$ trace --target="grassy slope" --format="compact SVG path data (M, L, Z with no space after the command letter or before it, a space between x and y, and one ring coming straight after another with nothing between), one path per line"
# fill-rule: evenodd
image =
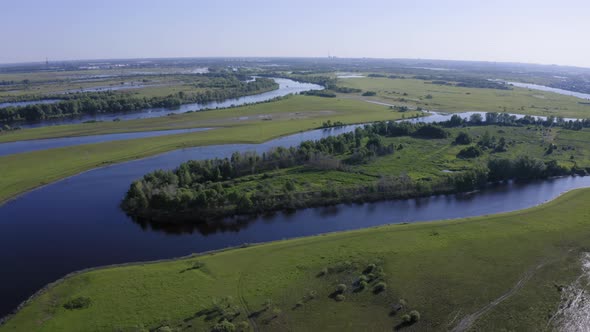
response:
M167 324L173 327L191 325L194 330L204 331L213 324L198 318L183 320L208 307L214 298L232 296L242 310L257 311L268 298L283 312L267 325L263 323L265 313L256 321L260 330L367 330L378 331L389 330L400 321L400 315L388 316L389 306L400 298L407 299L409 309L420 310L423 320L407 330L444 330L453 326L465 315L473 312L505 293L530 270L535 273L521 290L482 317L476 324L480 330L542 330L559 301L560 295L553 284L567 284L579 273L578 256L590 243L590 212L585 206L590 199L590 190L577 190L536 208L506 214L457 220L389 226L271 243L167 262L101 269L68 278L37 298L3 326L0 331L139 330ZM388 290L376 296L366 291L358 293L347 292L345 302L336 302L327 296L340 281L349 284L358 272L315 277L320 269L348 260L360 269L373 261L385 268ZM68 311L62 308L63 303L75 296L89 296L94 303L87 309ZM318 297L293 311L292 306L311 290L317 291ZM203 268L179 273L197 260L205 264Z
M338 84L342 86L363 89L377 92L375 99L390 103L401 104L398 98L404 98L409 101L405 104L422 107L426 109L454 112L472 111L493 112L504 112L535 115L549 115L579 118L590 118L590 106L579 104L582 99L548 92L518 88L511 90L505 90L470 88L465 88L428 84L421 80L407 79L365 78L339 79ZM428 94L433 95L432 99L425 99ZM402 95L407 92L407 96Z
M401 113L389 111L386 107L348 99L331 99L316 97L295 96L281 101L223 110L189 114L159 119L152 119L112 123L104 123L90 124L84 128L80 125L49 127L24 131L1 136L20 140L44 137L66 136L93 133L99 133L181 128L222 126L222 128L205 132L93 144L53 149L0 157L0 202L31 189L83 171L108 164L144 157L180 148L203 145L237 143L259 143L280 136L319 127L321 123L328 120L354 123L401 118ZM258 115L271 116L273 121L264 120ZM249 120L239 121L235 119L244 116L250 116Z

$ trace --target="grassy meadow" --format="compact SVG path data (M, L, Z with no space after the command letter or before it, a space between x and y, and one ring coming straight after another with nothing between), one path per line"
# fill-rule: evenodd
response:
M503 112L544 116L559 116L573 118L590 118L590 105L578 103L583 99L548 92L519 88L515 87L511 90L486 89L482 88L469 88L432 84L428 81L413 79L366 78L347 78L338 80L338 86L361 89L365 91L373 91L377 93L376 97L366 98L398 105L404 105L421 107L425 109L449 112L477 111L486 112Z
M228 317L244 331L318 331L388 331L399 329L405 331L450 330L465 318L497 299L503 299L465 327L483 331L519 330L545 330L560 301L560 287L569 284L581 273L579 258L590 244L590 213L586 206L590 198L590 190L576 190L546 204L526 210L503 214L455 220L395 225L255 245L164 262L131 264L127 266L102 268L74 275L51 286L0 327L0 331L171 331L208 331L223 317ZM78 298L87 299L86 307L67 310L64 305ZM414 310L419 312L420 320L403 325L403 316ZM359 289L359 282L368 276L374 279ZM379 282L385 288L378 292Z

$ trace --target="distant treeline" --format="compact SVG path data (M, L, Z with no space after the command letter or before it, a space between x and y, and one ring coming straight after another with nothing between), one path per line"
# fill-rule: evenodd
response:
M22 121L28 121L32 122L47 119L89 114L128 112L132 112L154 107L163 107L170 108L189 103L206 103L249 95L271 90L278 88L278 84L269 78L258 78L254 81L248 82L242 82L236 76L227 76L214 79L215 84L207 86L205 91L189 94L181 92L163 97L142 98L133 94L119 93L111 91L103 92L94 92L67 94L59 97L65 101L51 104L40 104L17 107L9 107L0 109L0 123L8 123Z
M287 178L282 191L277 193L263 184L246 193L231 188L241 182L241 178L258 175L266 176L264 172L295 167L304 167L299 171L336 170L344 172L354 172L352 165L367 163L380 156L394 153L404 146L384 145L383 137L411 136L426 139L445 138L451 134L444 128L454 126L449 122L438 124L421 124L386 122L379 122L342 135L301 143L298 147L286 148L277 148L262 154L251 152L234 154L229 158L185 162L173 171L160 170L146 175L132 184L122 204L123 209L132 216L163 222L178 221L199 216L199 221L238 214L254 214L278 210L335 204L345 202L357 202L422 196L435 194L471 191L492 182L514 179L537 179L569 174L578 171L560 165L555 161L548 162L527 156L520 156L513 159L505 158L490 158L487 163L474 164L471 170L448 174L428 180L416 180L406 176L383 176L373 182L352 186L330 185L318 190L300 189Z
M417 75L412 77L420 80L431 81L432 84L445 85L470 88L484 88L504 90L511 90L512 88L508 85L501 82L490 81L490 80L479 78L462 76L446 75Z
M578 130L585 128L590 128L590 119L585 119L567 120L562 117L549 116L545 119L528 115L518 118L517 116L506 113L489 112L482 116L481 114L477 113L472 114L467 120L458 115L453 115L449 121L439 123L443 126L450 127L456 127L468 125L492 125L515 126L538 125L548 127L555 126L567 129Z

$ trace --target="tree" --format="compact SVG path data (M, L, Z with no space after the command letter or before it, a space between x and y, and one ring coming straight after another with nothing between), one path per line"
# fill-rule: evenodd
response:
M478 125L482 123L483 122L483 118L481 114L479 113L475 113L471 115L469 121L471 124Z
M467 145L472 143L472 139L470 135L468 133L464 132L460 132L457 136L455 140L455 143L461 145Z

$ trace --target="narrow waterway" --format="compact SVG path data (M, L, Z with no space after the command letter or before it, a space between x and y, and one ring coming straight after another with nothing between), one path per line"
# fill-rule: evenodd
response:
M205 131L211 128L194 128L192 129L166 130L126 133L122 133L98 135L83 136L33 140L19 141L4 143L0 143L0 157L2 156L27 152L57 148L80 145L132 139L146 138L189 133Z

